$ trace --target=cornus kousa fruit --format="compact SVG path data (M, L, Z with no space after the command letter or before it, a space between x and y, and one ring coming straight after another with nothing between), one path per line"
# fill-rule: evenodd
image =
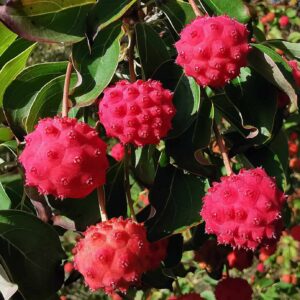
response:
M141 224L137 223L130 219L114 218L90 227L86 231L83 238L77 243L73 251L74 255L74 268L78 270L84 277L86 284L93 290L102 289L107 293L112 293L117 290L125 293L130 286L139 284L140 278L143 273L157 268L166 255L166 247L162 250L163 246L162 242L157 242L153 244L149 243L146 237L146 228Z
M161 138L165 137L172 126L171 122L175 112L175 108L172 102L173 94L168 90L163 88L160 82L152 80L145 81L139 80L133 83L123 80L118 82L115 86L105 89L103 97L99 105L99 113L100 121L105 127L107 135L118 138L124 144L133 144L137 146L142 146L148 144L157 144Z
M125 149L123 145L119 143L118 143L112 147L110 154L116 161L121 161L124 157L125 153Z
M282 222L280 213L284 202L286 198L282 191L278 189L273 178L269 177L262 168L247 170L241 170L238 175L234 174L221 178L221 182L216 183L209 189L207 194L203 199L203 206L201 214L206 224L206 232L217 236L218 242L222 244L230 244L233 248L240 247L253 250L262 245L276 239L280 233Z
M241 271L251 266L253 262L253 252L242 249L235 249L227 255L227 259L229 267L231 268L235 268Z
M88 195L96 188L104 184L106 171L108 167L108 161L106 157L106 145L98 136L96 131L87 124L80 122L73 118L63 117L55 117L40 120L34 131L25 137L26 145L24 150L19 158L25 170L26 182L27 186L35 186L41 194L50 194L62 199L67 197L72 198L82 198Z
M230 278L230 277L222 280L217 284L215 292L216 300L251 300L252 298L252 294L253 292L251 287L246 280L245 280L241 278Z
M191 293L187 294L179 296L175 297L177 296L172 296L167 299L170 300L203 300L203 299L199 294L195 293Z
M300 87L300 69L297 61L295 60L291 60L287 62L292 69L292 73L297 86Z
M248 42L248 30L244 25L226 16L218 16L216 17L198 17L190 24L183 29L180 35L180 40L175 44L178 54L176 62L184 68L186 75L194 77L198 84L201 86L222 87L232 79L238 76L240 72L240 68L246 66L247 62L247 54L251 48Z

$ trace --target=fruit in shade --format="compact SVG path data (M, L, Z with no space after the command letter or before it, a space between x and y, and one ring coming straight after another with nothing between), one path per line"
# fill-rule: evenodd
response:
M60 296L60 300L67 300L67 297L65 296Z
M290 140L292 141L296 141L298 138L298 133L296 132L292 132L289 137Z
M231 268L235 268L241 271L244 269L248 268L252 265L253 261L253 252L242 249L235 249L227 255L227 259L229 267Z
M300 70L298 62L295 60L291 60L287 62L292 69L292 73L297 86L300 87Z
M104 95L99 105L99 118L105 129L108 136L119 138L122 144L132 144L138 146L143 146L147 144L156 144L167 135L172 126L171 122L175 114L175 108L172 102L173 98L172 92L163 88L160 82L152 80L145 81L139 80L133 83L123 80L116 83L115 85L104 90Z
M259 263L257 266L257 271L261 273L264 273L265 271L265 267L263 263Z
M125 149L123 145L120 143L118 143L114 145L111 150L110 155L117 161L121 161L124 157L125 153Z
M291 158L289 162L289 167L293 170L297 171L298 173L300 170L300 158L299 158L293 157L295 158Z
M110 295L110 298L113 300L122 300L123 298L119 295L120 294L114 293Z
M74 266L84 277L86 284L93 290L103 289L107 293L112 293L118 290L125 293L130 286L139 284L141 276L143 273L157 268L166 255L168 241L164 240L153 243L147 242L145 225L137 223L130 219L125 219L121 218L114 218L90 227L85 231L84 236L76 245L74 249Z
M19 159L25 169L26 185L37 187L39 192L45 195L50 194L62 199L65 198L82 198L88 195L96 188L104 184L105 182L106 171L109 165L106 156L106 145L98 136L97 132L87 124L78 121L77 119L65 117L55 117L40 120L34 131L25 137L26 146Z
M217 284L215 292L216 300L251 300L252 298L252 294L253 292L251 287L246 280L245 280L241 278L231 278L229 277L222 280Z
M149 191L150 190L147 189L143 190L143 191L139 193L139 198L138 198L144 205L148 205L150 203L149 200Z
M300 225L297 225L295 226L290 229L290 235L296 240L300 242Z
M279 19L279 21L280 27L284 28L285 27L289 24L289 17L287 16L281 16Z
M169 300L204 300L199 294L195 293L190 293L188 294L187 294L179 296L172 296L167 299Z
M289 152L289 156L292 157L298 154L298 145L296 143L292 142L289 141L288 144Z
M271 242L268 246L261 247L259 250L259 260L263 262L269 258L272 255L276 252L277 247L277 243L275 240L272 244Z
M275 180L267 175L264 169L260 168L246 170L241 170L238 175L234 174L221 178L221 182L215 182L208 190L208 192L203 199L203 206L200 214L206 223L205 227L207 234L215 234L219 243L224 244L228 244L235 248L242 248L254 250L260 246L269 244L276 241L281 232L282 227L281 210L286 198L282 191L276 185Z
M289 284L293 284L296 285L297 283L297 276L294 274L285 274L281 275L280 279L281 281Z
M277 96L277 104L278 108L283 109L290 104L290 100L289 96L285 93L281 91L278 91Z
M73 271L74 267L72 262L66 262L64 265L64 269L65 273L71 273Z
M247 66L247 56L251 48L248 42L248 37L249 33L246 26L226 16L209 17L207 16L197 18L191 23L184 28L180 34L180 40L176 42L175 46L177 50L178 54L176 61L178 65L182 66L185 71L186 75L193 77L200 86L208 86L216 88L222 87L232 79L236 78L240 73L241 67Z

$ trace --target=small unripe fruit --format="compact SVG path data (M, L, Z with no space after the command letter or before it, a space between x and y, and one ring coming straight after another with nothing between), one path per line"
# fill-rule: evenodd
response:
M249 285L247 281L241 278L230 278L230 277L224 279L220 281L216 287L215 293L216 299L217 300L251 300L252 298L252 289L250 285Z
M96 188L104 184L105 182L106 171L109 165L106 156L106 145L98 136L97 132L87 124L78 121L77 119L65 117L55 117L40 120L34 131L25 137L26 146L19 159L25 169L26 185L37 187L39 192L45 195L50 194L62 199L65 198L83 198L89 194Z
M64 269L65 273L71 273L73 271L74 267L72 262L68 262L64 264Z
M240 69L247 65L247 56L251 48L248 42L248 37L249 33L246 27L242 24L226 16L206 17L197 18L183 29L180 35L180 40L175 44L178 54L176 63L184 68L186 75L191 76L195 79L200 86L208 86L216 88L222 87L240 74Z
M293 170L298 172L299 170L300 172L300 158L299 158L293 157L295 158L291 158L289 162L289 167Z
M259 250L259 260L263 262L265 261L272 255L276 252L277 247L277 243L275 242L268 245L269 246L261 247Z
M235 249L227 255L227 259L229 267L231 268L235 268L241 271L251 266L253 262L253 252L244 250L245 249Z
M152 80L145 81L139 80L133 83L123 80L116 83L115 85L104 90L104 95L99 105L99 118L105 129L108 136L119 138L122 144L132 144L138 146L143 146L149 144L157 144L161 139L165 137L172 126L171 121L175 114L175 108L172 102L173 98L172 92L163 88L160 82Z
M275 13L273 12L269 12L266 16L267 22L273 22L275 18Z
M289 156L292 157L297 155L298 153L298 151L299 149L297 144L293 142L289 142L288 144L289 150Z

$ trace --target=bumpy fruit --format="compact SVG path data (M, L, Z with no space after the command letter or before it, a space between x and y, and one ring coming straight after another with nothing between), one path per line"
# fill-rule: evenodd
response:
M228 264L230 268L235 268L241 271L244 269L248 268L252 265L253 261L253 252L247 251L243 249L235 249L227 255Z
M244 25L226 16L219 16L217 17L198 17L190 24L183 29L180 35L180 40L175 44L178 54L176 63L184 68L186 75L191 76L195 79L200 86L222 87L232 79L238 76L240 72L240 68L246 66L247 62L247 55L251 47L248 43L248 30Z
M172 296L167 299L169 300L203 300L203 299L199 294L195 293L190 293L188 294L183 295L176 297L177 296Z
M121 161L124 157L125 153L125 149L124 146L120 143L118 143L112 147L110 154L116 161Z
M93 290L102 289L107 293L112 293L117 290L125 293L130 286L139 284L140 278L143 273L157 268L166 255L166 241L160 241L153 244L149 243L146 237L146 230L144 226L135 222L130 219L114 218L90 227L86 231L83 238L78 242L73 251L74 255L74 266L84 277L86 284Z
M295 60L291 60L287 62L292 69L292 73L297 86L300 87L300 69L297 61Z
M123 80L116 83L116 85L105 89L103 97L99 105L99 113L100 121L105 127L107 135L118 138L124 145L130 143L139 146L143 146L147 144L157 144L161 138L165 137L172 126L171 122L175 112L175 108L172 102L173 96L172 92L163 88L160 82L152 80L145 81L139 80L133 83Z
M277 187L274 179L268 176L262 168L247 170L241 170L238 176L234 174L221 178L221 182L215 182L203 199L203 207L200 214L206 223L206 232L217 236L218 242L222 244L229 244L233 247L235 247L255 250L258 246L269 243L277 238L281 230L282 222L280 213L286 197Z
M106 157L106 145L98 136L97 132L87 124L80 122L73 118L66 118L55 117L40 120L34 131L25 137L26 145L19 159L25 169L26 185L31 186L35 186L41 194L50 194L62 199L67 197L72 198L82 198L88 195L96 188L105 183L105 174L108 167L108 161Z
M222 280L217 284L215 292L216 300L251 300L252 298L252 294L253 292L251 287L246 280L245 280L241 278L227 278Z

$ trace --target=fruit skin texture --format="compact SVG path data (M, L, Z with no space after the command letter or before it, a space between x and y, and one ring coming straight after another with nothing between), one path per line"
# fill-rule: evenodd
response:
M247 55L251 48L248 42L248 37L249 33L246 27L242 24L226 16L206 17L197 18L183 29L180 35L180 40L175 44L178 54L176 63L184 68L186 75L191 76L195 79L200 86L208 86L217 88L222 87L232 79L238 76L240 72L240 68L247 65Z
M77 121L77 119L65 117L55 117L40 120L34 131L25 137L26 146L19 159L25 169L26 185L31 186L35 186L41 194L50 194L62 199L67 197L72 198L82 198L88 195L96 188L104 184L105 180L106 171L109 165L106 156L106 145L98 136L97 132L87 124Z
M172 92L163 88L160 82L152 80L145 81L139 80L133 83L123 80L116 83L115 85L104 90L104 95L99 105L99 114L100 122L104 125L107 135L118 138L122 144L133 144L137 146L143 146L147 144L157 144L161 138L165 137L172 126L171 122L175 112L175 108L172 102L173 98Z
M235 268L241 271L244 269L248 268L252 265L253 261L253 253L249 251L247 251L243 249L235 249L227 255L227 259L229 267L231 268Z
M222 280L217 284L215 292L216 300L251 300L252 298L252 289L250 285L249 285L247 281L241 278L230 278L230 277Z
M296 240L300 242L300 225L295 225L297 226L292 227L290 231L290 235Z
M286 198L282 191L278 189L273 178L269 177L262 168L257 168L248 170L241 170L238 175L234 174L221 178L221 182L213 183L213 185L203 199L203 206L200 214L206 223L206 232L217 236L218 242L222 244L229 244L234 248L242 248L255 250L259 246L269 243L277 239L282 228L281 210Z
M300 87L300 69L297 61L295 60L291 60L287 62L292 69L292 73L297 86Z
M125 154L125 150L124 146L120 143L118 143L112 147L110 154L116 161L120 161L123 160Z
M289 23L289 17L287 16L281 16L279 19L279 23L281 27L286 27Z
M172 296L167 299L169 300L203 300L203 299L199 294L195 293L190 293L188 294L183 295L176 297L177 296Z
M74 268L78 270L84 277L86 284L93 290L102 289L107 293L112 293L118 290L125 293L130 286L139 284L140 278L143 273L157 268L166 255L166 242L165 240L150 244L146 237L146 230L143 224L137 223L130 219L125 219L121 218L114 218L90 227L85 231L84 236L76 245L73 250L74 256Z

